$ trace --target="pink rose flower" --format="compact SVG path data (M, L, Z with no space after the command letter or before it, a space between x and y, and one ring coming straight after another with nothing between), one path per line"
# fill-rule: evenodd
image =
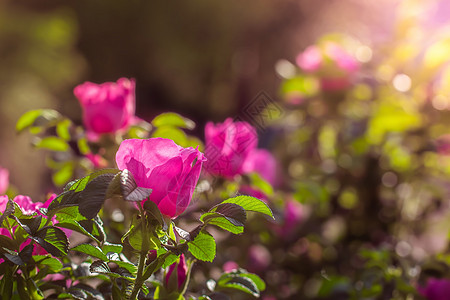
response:
M116 82L108 82L101 84L97 84L90 82L86 82L74 88L74 94L79 100L83 110L83 118L84 124L88 131L88 135L92 136L92 134L114 133L120 130L125 130L133 122L135 111L135 82L133 79L121 78Z
M422 288L419 288L419 292L427 299L430 300L445 300L449 299L450 291L450 280L448 279L442 279L430 278L427 282L426 286Z
M209 159L205 166L208 172L213 175L217 175L229 178L239 174L243 174L243 164L249 153L257 147L257 134L255 129L249 124L245 122L234 122L230 117L222 123L215 125L211 122L207 123L205 129L205 140L206 144L205 151L205 156Z
M3 168L0 167L0 195L2 195L7 191L9 184L9 172L7 169Z
M165 280L166 287L170 289L168 284L172 281L176 280L177 284L177 291L181 291L184 285L187 278L187 266L186 266L184 254L181 254L181 255L178 262L176 262L169 266L169 269L166 275ZM174 272L176 269L176 273ZM176 276L176 278L173 277Z
M203 154L197 149L180 147L170 139L156 138L148 139L129 139L122 142L116 154L116 162L120 170L128 169L132 173L138 186L153 189L149 199L156 203L162 214L175 218L185 210L189 204L200 174L202 165L206 160Z

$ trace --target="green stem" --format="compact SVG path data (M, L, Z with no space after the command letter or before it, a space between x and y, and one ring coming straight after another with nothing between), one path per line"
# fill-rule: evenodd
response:
M132 292L129 299L132 300L137 299L138 294L140 290L145 279L143 281L143 271L145 266L146 258L148 251L146 246L148 242L147 239L148 239L147 232L147 228L146 221L144 216L144 212L141 203L139 201L138 206L142 220L142 224L141 228L142 234L142 239L141 250L139 258L138 267L136 278Z
M130 296L130 300L138 299L137 298L138 293L141 288L142 285L145 280L143 280L143 271L145 264L146 257L146 253L143 252L145 251L141 251L139 259L138 269L136 278L132 292Z

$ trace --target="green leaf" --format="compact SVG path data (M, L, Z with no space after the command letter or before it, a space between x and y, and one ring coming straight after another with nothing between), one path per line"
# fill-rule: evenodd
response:
M17 252L13 251L3 247L1 252L3 252L3 256L9 260L11 262L17 265L24 265L24 263L23 261Z
M216 213L214 214L205 216L205 217L201 216L200 220L202 221L205 219L214 218L215 215L223 216L233 224L237 226L244 226L244 224L246 220L246 212L242 206L232 203L222 203L212 208L210 212Z
M105 262L101 260L96 260L98 261L94 261L89 268L90 272L97 273L106 274L111 273L111 271L106 262Z
M5 235L0 235L0 243L1 247L2 247L6 248L12 251L18 248L18 247L16 244L16 242L7 236Z
M70 134L69 129L71 125L71 121L68 119L64 119L56 124L56 132L58 136L64 140L68 141L71 139L71 135Z
M191 120L183 117L178 114L170 112L168 113L164 113L157 116L153 119L152 124L154 127L170 126L182 128L191 129L191 130L195 128L195 123Z
M34 300L34 299L38 300L39 299L44 299L44 295L42 291L40 290L36 284L36 283L32 278L28 278L26 281L27 289L29 297Z
M60 222L56 224L55 223L55 227L59 227L68 229L81 233L95 241L98 244L100 244L100 240L84 228L78 221L74 220L65 220L64 222Z
M39 109L37 110L32 110L25 113L20 117L16 124L16 129L19 133L20 132L25 129L34 126L38 126L40 125L36 123L42 123L42 121L46 122L54 120L60 118L61 115L56 111L51 109Z
M43 222L45 222L42 217L43 216L39 215L35 217L29 217L25 218L23 217L19 219L19 218L14 217L14 218L19 224L29 235L34 236Z
M0 272L3 276L1 281L0 279L0 295L2 295L3 299L11 299L14 284L13 279L13 269L9 267L8 267L6 268L5 268L4 272ZM6 266L6 263L2 265Z
M241 195L233 198L230 198L222 202L221 204L228 203L233 203L238 205L242 207L247 211L258 212L269 216L273 218L274 219L273 213L266 203L259 199L254 197Z
M78 206L68 206L64 207L61 207L63 208L57 210L55 214L56 217L59 222L63 222L67 220L79 220L84 219L80 214L78 210Z
M273 188L270 183L266 181L257 173L251 173L249 175L251 182L252 187L254 187L261 191L266 195L269 196L273 195Z
M137 266L129 262L123 261L110 261L116 264L120 267L125 269L129 272L130 272L134 277L138 269Z
M0 217L0 226L2 226L3 222L6 218L14 213L15 209L14 202L10 199L8 199L8 201L6 205L5 210Z
M117 253L121 253L123 249L123 246L119 244L114 244L107 242L106 242L102 245L102 249L104 253L108 253L110 252Z
M52 226L48 226L43 228L37 232L34 238L45 250L54 256L60 256L67 255L68 252L69 242L66 235L61 229Z
M107 198L111 198L114 195L122 196L124 200L137 202L143 200L149 197L153 189L138 187L132 174L132 173L125 169L117 174L111 182L107 189L106 196Z
M176 262L179 256L172 253L165 258L165 259L161 267L164 268L166 268ZM168 252L167 250L161 247L157 251L157 257L159 258L164 254Z
M266 285L264 281L257 275L252 273L250 273L246 270L241 268L230 272L225 273L220 277L219 281L223 279L233 278L238 277L245 277L253 281L254 285L255 284L259 291L263 291L266 289Z
M81 244L69 249L71 250L81 252L97 258L104 261L108 261L108 259L107 257L99 247L89 244Z
M83 191L88 183L94 179L101 175L107 174L111 174L115 175L121 171L117 169L103 169L98 171L97 171L87 176L77 180L68 183L64 189L65 191L72 190L76 192L78 192Z
M92 219L97 215L106 199L106 195L108 187L110 183L113 179L115 175L113 174L107 173L98 176L87 183L85 189L78 194L79 213L88 219Z
M169 126L162 126L158 128L153 132L152 137L159 137L173 140L175 143L181 146L186 147L187 143L187 137L185 133L180 129L175 127Z
M127 280L130 281L134 280L134 279L128 276L119 274L111 271L106 262L99 260L95 261L94 261L89 268L90 272L95 273L105 274L116 278L122 278Z
M127 237L129 243L135 250L142 251L147 251L153 249L158 249L160 246L160 241L153 233L152 229L145 225L145 219L138 219L134 217L131 225L129 230L124 235L121 239L122 243ZM144 229L146 231L148 239L146 240L143 239L144 235L143 234Z
M41 268L44 266L48 266L51 271L56 272L60 271L63 267L62 263L57 259L52 257L49 255L33 255L33 261L34 259L36 265Z
M64 152L68 150L70 148L68 143L59 137L50 136L38 140L34 143L35 147L40 148L46 149L54 151Z
M167 227L167 225L159 209L156 204L152 201L146 201L143 206L143 207L150 219L153 219L157 221L163 228L163 229Z
M205 231L200 231L193 241L188 242L188 248L192 255L199 260L212 262L215 257L216 251L216 244L214 239L209 233Z
M72 162L67 162L57 171L52 175L52 180L55 185L59 187L65 184L72 178L73 174L73 166Z
M214 213L207 213L201 216L204 217L205 215L205 223L210 224L208 225L213 225L217 226L234 234L239 234L243 233L244 229L244 227L242 226L233 224L230 220L218 214ZM215 216L211 218L208 217L211 217L211 215Z
M25 264L28 264L30 261L32 257L32 253L34 249L34 245L32 244L30 244L26 246L19 252L19 255L22 260Z
M81 154L85 155L89 153L90 153L90 149L86 138L80 138L77 143L78 148Z
M217 283L217 287L223 288L234 289L242 291L252 295L255 297L259 297L260 296L260 292L256 285L251 279L247 277L235 276L231 276L220 280Z
M252 273L241 273L240 275L241 277L245 277L253 281L253 282L259 290L259 291L263 291L266 289L266 285L264 281L257 275Z

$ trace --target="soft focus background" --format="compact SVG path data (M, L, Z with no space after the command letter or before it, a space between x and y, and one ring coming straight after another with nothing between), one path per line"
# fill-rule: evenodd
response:
M134 77L137 82L137 116L148 120L161 112L171 110L191 118L198 123L198 135L207 120L221 121L228 116L234 116L262 90L274 99L279 99L280 78L275 71L275 63L282 58L294 61L296 55L323 34L330 32L343 32L361 38L365 43L390 34L395 1L333 1L297 0L275 1L230 1L224 2L196 1L191 3L183 1L160 2L148 1L14 1L2 0L0 4L0 113L2 150L0 154L0 164L11 170L11 180L23 194L38 196L44 192L40 179L44 181L50 175L45 173L43 154L31 151L28 137L15 135L13 128L18 117L28 110L36 108L54 108L80 123L81 108L72 93L74 86L85 81L101 82L114 81L120 77ZM26 170L35 180L31 181L20 176Z
M44 151L32 151L28 134L17 135L14 130L15 122L26 111L37 108L54 108L81 125L81 110L72 90L85 80L100 83L124 77L136 79L137 116L148 121L162 112L172 111L194 120L197 126L191 133L202 139L206 121L222 122L227 117L241 117L260 95L276 107L281 118L271 118L258 130L261 147L270 149L279 163L274 192L267 198L277 217L277 222L252 222L246 229L246 235L224 239L225 255L217 258L214 267L201 266L212 277L224 265L236 262L263 277L269 285L264 299L419 299L417 289L430 277L449 277L450 258L448 249L450 180L450 88L450 3L443 0L330 0L174 1L102 0L76 1L36 1L2 0L0 4L0 138L2 142L0 165L10 170L10 181L21 194L30 195L36 200L55 187L50 184L51 172L46 168ZM219 181L221 197L229 196L240 190L233 182ZM314 59L326 52L322 68L314 69ZM193 286L200 289L203 277L196 275Z

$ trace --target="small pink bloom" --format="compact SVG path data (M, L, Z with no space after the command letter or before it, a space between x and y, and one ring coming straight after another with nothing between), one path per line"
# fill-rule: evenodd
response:
M450 293L450 279L442 279L430 278L430 280L429 278L425 287L419 288L419 291L426 299L431 300L445 300L449 299Z
M166 287L169 287L169 282L175 279L174 276L176 276L177 288L179 292L182 289L187 277L187 268L186 266L184 254L181 254L181 255L178 262L176 262L169 266L169 269L167 275L166 273L165 281ZM176 268L176 273L174 272L175 270Z
M90 82L86 82L74 88L74 93L80 102L83 110L83 121L89 133L97 134L110 133L114 133L120 130L125 129L133 122L135 111L135 82L133 79L121 78L116 82L108 82L101 84L97 84Z
M207 123L205 129L205 140L206 144L205 151L205 156L209 159L205 166L208 172L212 174L230 178L236 175L243 173L243 164L248 155L257 145L257 134L255 129L249 124L245 122L234 122L230 117L222 123L215 125L211 122Z
M169 139L157 138L149 139L129 139L122 142L116 154L116 162L120 170L128 169L132 173L138 186L153 189L149 199L156 203L162 214L175 218L185 210L189 204L201 171L202 163L206 160L203 154L199 151L191 147L185 148L179 146Z
M9 172L7 169L3 168L0 167L0 195L2 195L7 191L9 184Z

